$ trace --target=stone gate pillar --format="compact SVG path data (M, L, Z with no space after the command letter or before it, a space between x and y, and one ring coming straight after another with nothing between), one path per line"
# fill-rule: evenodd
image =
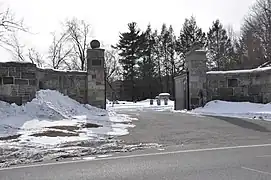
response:
M206 51L197 49L196 48L186 54L186 60L187 64L189 89L188 99L190 107L188 108L195 108L201 106L205 104L206 88L206 78L207 66L206 64L207 60L206 55Z
M87 103L91 105L99 108L106 109L106 101L105 76L104 55L104 49L102 49L101 50L99 41L95 40L94 40L90 42L91 48L92 49L87 49L87 89L88 87L87 94Z

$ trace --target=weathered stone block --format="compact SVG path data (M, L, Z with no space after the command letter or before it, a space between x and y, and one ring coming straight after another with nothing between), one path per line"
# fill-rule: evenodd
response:
M0 68L0 76L5 77L3 76L8 76L8 68Z
M219 95L223 97L224 96L229 96L233 95L233 88L218 88L218 91Z
M36 73L30 72L21 72L21 78L26 79L36 79Z
M252 81L251 80L249 77L244 78L240 79L239 84L241 86L246 86L251 85Z
M3 101L10 103L14 103L18 105L22 105L22 98L21 97L17 97L7 96L0 95L0 100Z
M15 84L22 85L28 85L28 80L26 79L15 79Z
M35 79L33 80L29 80L29 85L34 86L38 85L37 84L37 80Z
M9 69L9 74L7 75L15 77L16 78L21 78L21 72L20 71L16 71L11 69L10 71Z
M14 78L12 77L3 77L3 84L14 84Z
M227 83L226 79L221 79L223 80L219 80L218 85L218 87L227 87Z
M257 103L263 103L263 99L262 95L256 95L258 96L254 96L254 102Z
M242 92L244 96L248 96L248 88L249 90L248 86L243 86L242 88Z
M261 86L257 85L252 85L254 86L250 86L248 90L248 94L251 95L258 95L259 93L260 91L261 93Z
M199 105L199 98L195 97L192 97L191 100L191 104L194 105Z
M237 87L233 88L233 94L234 96L238 96L243 95L243 91L242 87Z

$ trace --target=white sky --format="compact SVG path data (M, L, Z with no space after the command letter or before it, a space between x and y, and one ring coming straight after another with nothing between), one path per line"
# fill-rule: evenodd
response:
M21 41L27 45L36 47L40 52L45 53L52 39L49 33L55 31L61 31L59 24L67 18L74 17L85 20L92 25L92 35L97 39L107 44L117 44L119 33L127 30L127 23L134 21L138 23L140 29L146 29L148 23L160 31L162 24L172 25L175 32L178 35L184 21L184 19L193 15L195 16L198 24L206 32L215 19L219 18L224 25L231 24L237 32L240 28L243 18L247 13L250 6L257 0L162 0L100 0L1 0L3 7L9 7L15 14L17 18L23 18L25 24L37 35L25 35ZM9 57L4 60L2 51L1 50L2 57L0 61L8 61Z

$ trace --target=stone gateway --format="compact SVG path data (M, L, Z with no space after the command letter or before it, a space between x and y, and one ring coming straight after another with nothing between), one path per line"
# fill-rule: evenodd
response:
M91 42L93 49L87 49L87 71L68 71L37 68L35 64L24 62L4 62L0 63L0 100L21 105L32 100L35 96L37 90L42 89L47 89L56 90L72 98L81 103L87 103L94 106L105 109L106 100L105 93L105 79L104 56L104 49L100 49L100 42L96 40Z

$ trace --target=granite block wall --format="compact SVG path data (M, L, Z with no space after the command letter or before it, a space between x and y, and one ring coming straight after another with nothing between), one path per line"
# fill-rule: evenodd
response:
M208 101L215 100L215 99L219 100L234 101L246 101L258 103L267 103L271 102L271 67L265 68L260 68L248 70L224 71L220 72L213 71L211 72L207 72L207 97Z
M7 62L5 63L0 63L0 100L7 101L5 102L20 104L18 105L25 103L31 99L35 97L35 94L38 88L37 79L37 75L36 77L37 72L36 69L37 69L35 65L30 63L11 62Z
M56 90L60 92L81 103L87 103L87 72L81 71L63 71L48 69L37 69L37 77L39 89L47 89Z
M83 103L87 103L87 72L81 71L61 71L49 69L41 69L37 68L35 64L22 62L2 62L0 65L0 100L20 105L32 100L35 96L37 90L42 89L47 89L56 90L74 99L79 102Z

